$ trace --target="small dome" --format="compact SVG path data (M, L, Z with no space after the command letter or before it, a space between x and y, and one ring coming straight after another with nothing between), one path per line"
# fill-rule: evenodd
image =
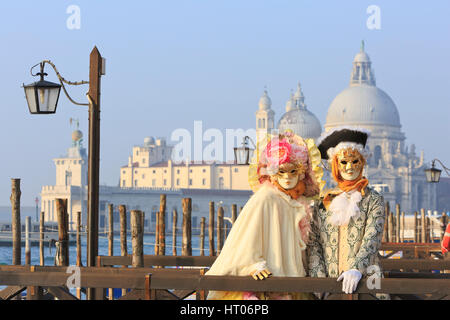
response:
M152 137L147 137L145 138L144 139L144 145L147 145L145 146L155 144L155 139Z
M292 130L296 134L300 136L305 139L310 138L315 139L320 136L322 131L322 127L320 122L315 115L305 108L305 109L296 108L292 110L285 113L281 118L278 123L278 129L281 133L288 129Z
M328 110L325 127L331 127L349 125L384 125L400 127L400 117L396 106L392 99L382 90L374 86L364 85L350 87L342 91L332 102Z
M268 95L268 94L267 90L264 90L264 93L262 97L260 98L259 103L259 109L262 110L266 110L271 108L272 103L270 98Z
M357 53L354 58L353 62L364 62L368 63L371 62L369 57L367 53L363 51Z
M288 112L296 108L294 97L293 93L291 93L291 97L289 99L286 103L286 112Z
M80 130L76 130L72 132L72 139L75 143L75 141L79 141L83 136L82 132Z

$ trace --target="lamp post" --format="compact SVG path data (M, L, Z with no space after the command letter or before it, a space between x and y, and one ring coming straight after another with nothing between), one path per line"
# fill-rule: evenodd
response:
M450 169L446 167L445 166L439 159L435 159L433 160L432 161L432 167L424 170L426 176L427 182L432 183L438 183L440 180L440 178L442 170L436 168L435 165L436 160L442 167L446 173L450 176Z
M31 70L32 71L35 66L40 65L40 73L34 74L31 72L32 76L40 76L40 81L28 85L24 85L25 94L31 114L48 114L55 113L61 87L70 101L75 104L89 107L89 125L88 170L88 206L87 211L88 215L87 228L87 267L94 267L98 253L98 214L99 192L99 164L100 130L100 81L101 75L104 75L105 63L98 50L95 46L90 54L90 62L89 81L72 82L68 81L61 76L53 63L49 60L45 60L34 66ZM89 90L87 96L89 103L79 103L73 100L69 95L63 83L70 85L78 85L89 84ZM45 63L52 66L59 80L61 85L43 80L47 74L44 71ZM87 300L95 300L96 291L92 288L88 288L87 293Z
M257 148L256 147L253 141L249 136L245 136L243 140L242 145L241 147L234 147L234 149L235 163L239 165L248 165L251 158L252 158L254 150L256 149L250 148L249 149L248 143L249 139L251 141L254 147L255 148Z

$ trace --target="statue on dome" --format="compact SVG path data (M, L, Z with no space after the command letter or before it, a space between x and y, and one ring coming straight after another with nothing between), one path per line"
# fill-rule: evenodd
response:
M249 183L254 193L243 208L228 236L221 252L206 275L223 275L250 276L259 281L271 276L284 277L306 277L306 247L310 225L313 199L317 198L324 183L321 179L323 172L320 166L320 153L312 139L303 139L290 130L283 133L273 135L269 134L258 145L258 150L264 150L260 153L256 152L249 169ZM296 293L220 291L209 291L208 300L255 300L280 299L284 300L313 299L310 293Z
M383 196L369 186L369 180L363 176L363 170L369 154L366 145L370 133L364 129L349 127L341 127L323 134L316 142L323 158L331 164L331 175L337 184L336 188L327 190L321 194L320 198L315 204L311 225L310 240L307 248L309 261L308 269L310 277L333 277L342 282L342 291L350 295L355 291L360 280L363 275L369 275L375 272L381 277L381 271L378 260L378 252L380 248L385 219ZM379 299L387 299L389 296L376 294ZM320 298L325 298L323 293Z

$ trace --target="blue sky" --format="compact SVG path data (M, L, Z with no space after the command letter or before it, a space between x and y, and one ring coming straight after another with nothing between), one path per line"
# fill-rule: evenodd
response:
M30 67L44 59L51 59L65 78L75 81L88 79L89 54L95 44L107 61L106 74L102 79L101 122L101 165L100 180L101 184L118 185L120 166L126 164L133 145L141 144L146 136L169 136L177 128L193 129L194 120L203 120L203 129L254 128L258 101L266 85L278 120L283 112L291 90L301 81L308 107L324 125L329 104L337 94L348 86L352 60L364 38L377 78L377 85L391 96L397 105L408 144L415 143L418 151L424 150L427 162L437 157L450 166L449 132L450 64L449 19L450 1L396 1L192 1L40 1L9 1L0 3L0 37L3 43L1 53L3 73L0 82L3 115L0 127L2 154L0 176L0 205L10 205L10 178L22 178L22 204L32 205L42 186L55 184L55 170L52 158L64 155L71 143L69 118L78 118L87 143L88 114L86 108L73 105L62 95L55 116L29 115L21 84L35 81L29 72ZM369 30L365 24L369 16L365 11L369 5L378 5L381 11L381 30ZM77 5L81 10L81 29L69 30L65 24L70 15L65 12L70 5ZM70 87L71 95L82 102L85 98L86 87ZM53 72L48 68L49 81L57 81Z

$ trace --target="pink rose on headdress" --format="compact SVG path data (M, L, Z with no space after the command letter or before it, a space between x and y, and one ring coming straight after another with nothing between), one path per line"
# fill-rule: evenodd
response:
M267 146L265 152L265 156L267 160L268 167L273 170L278 170L278 166L286 162L290 162L291 146L287 141L283 139L284 140L273 139Z
M299 161L303 163L307 163L309 154L308 153L307 147L303 146L299 146L295 145L294 147L293 145L291 159L294 160Z

